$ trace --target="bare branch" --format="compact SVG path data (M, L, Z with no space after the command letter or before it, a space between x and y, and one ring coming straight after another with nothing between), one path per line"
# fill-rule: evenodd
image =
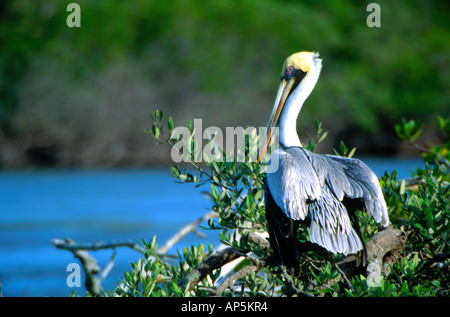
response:
M128 247L138 252L142 253L141 247L135 243L131 242L120 242L106 243L102 242L90 243L77 243L70 239L62 240L64 239L52 239L52 243L57 248L73 252L78 250L93 251L97 251L107 249L114 249L118 247Z
M108 243L99 242L92 244L77 243L69 238L65 240L59 239L53 239L52 242L57 248L69 251L81 262L85 273L85 284L86 290L95 296L103 297L104 295L101 287L101 283L111 271L114 266L114 260L116 253L115 248L120 247L128 247L138 252L142 252L141 248L134 243L130 242ZM113 249L114 251L112 256L108 263L102 271L100 267L97 263L97 260L88 253L87 250L92 251L104 250L105 249Z
M287 272L286 268L283 266L279 266L285 278L287 284L293 292L301 296L308 297L314 297L314 295L310 294L307 292L305 292L297 288Z
M117 253L118 252L114 251L112 256L111 257L109 261L105 267L102 271L99 277L102 280L106 278L109 273L110 273L114 266L114 260Z
M368 263L367 270L367 281L372 285L377 286L382 277L387 275L388 271L400 255L404 249L407 237L406 233L398 229L391 227L389 227L384 230L380 231L375 235L371 239L367 244Z
M334 265L347 285L349 288L350 289L353 291L353 288L351 283L347 277L345 273L339 266L339 265L336 264Z
M435 155L438 162L438 163L443 165L446 166L447 169L450 169L450 162L446 159L444 158L436 152L434 152L434 156ZM422 146L415 142L408 141L409 144L413 147L417 149L423 153L428 153L432 152L428 149Z
M196 231L196 227L202 222L213 218L218 216L216 212L212 211L211 211L194 221L188 224L183 227L174 235L168 240L166 242L162 247L158 249L157 254L157 255L161 256L167 254L170 249L180 240L190 232L195 233Z

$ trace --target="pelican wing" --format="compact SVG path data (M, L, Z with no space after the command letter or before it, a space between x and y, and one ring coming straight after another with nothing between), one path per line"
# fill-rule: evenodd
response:
M279 163L277 171L266 174L269 189L275 202L289 218L296 220L303 220L308 214L307 202L318 199L321 194L321 187L317 174L313 168L307 155L300 148L294 147L285 150L281 149L277 149L272 153L271 160L278 159Z
M318 200L314 201L309 204L309 216L311 220L310 227L310 241L318 244L330 251L334 253L351 254L363 249L363 244L358 234L353 227L347 208L342 201L338 200L328 186L322 186L322 196Z
M355 203L359 207L365 206L368 213L373 216L375 220L385 226L389 224L386 205L376 175L360 160L328 155L322 155L309 152L300 147L292 147L284 149L279 149L273 153L272 159L279 158L279 167L277 171L266 175L269 188L274 201L278 205L285 215L294 220L302 220L308 217L311 221L310 240L331 251L345 254L354 253L362 249L363 245L360 237L355 228L359 231L359 226L353 213Z
M387 226L389 222L387 214L387 208L376 175L360 160L328 155L320 155L303 150L310 160L311 164L316 172L322 186L321 195L316 201L312 201L309 205L309 216L311 220L310 240L322 246L331 251L345 254L354 253L363 248L361 238L354 229L356 227L359 233L359 225L353 213L356 205L360 202L361 207L365 205L367 211L377 222L381 222L382 226Z
M374 217L375 220L385 226L389 223L386 204L379 184L378 179L371 169L364 163L357 159L348 158L330 155L325 155L317 154L301 149L308 158L320 182L321 186L327 186L338 200L343 202L344 198L357 199L363 199L367 212Z
M345 174L347 180L351 188L344 187L343 192L348 198L357 199L363 199L367 212L374 218L376 222L381 224L386 227L389 223L389 219L387 213L387 208L377 176L374 173L367 165L360 160L330 155L324 155L323 157L329 161L340 165Z

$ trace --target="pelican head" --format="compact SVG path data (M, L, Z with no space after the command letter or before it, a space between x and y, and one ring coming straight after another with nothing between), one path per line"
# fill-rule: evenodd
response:
M260 161L265 153L270 142L273 132L273 128L278 126L280 130L280 143L286 146L301 146L296 130L296 120L303 104L312 91L319 77L322 66L322 60L319 54L314 52L299 52L288 57L283 64L279 86L274 105L267 129L266 136L258 155L258 161Z

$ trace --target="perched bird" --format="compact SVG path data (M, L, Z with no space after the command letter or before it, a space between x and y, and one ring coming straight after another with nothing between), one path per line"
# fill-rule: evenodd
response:
M301 247L296 235L300 222L309 222L310 228L309 237L311 242L319 245L332 253L353 254L363 250L363 262L366 256L365 248L355 211L364 209L380 224L385 227L389 224L386 204L376 175L360 160L331 155L315 154L303 148L296 130L296 121L303 104L315 86L322 68L322 60L317 52L301 52L289 56L283 65L279 87L267 131L258 159L262 159L273 136L274 127L279 129L279 146L271 153L270 160L278 160L278 168L274 171L265 173L265 208L271 247L278 262L294 274L298 273Z

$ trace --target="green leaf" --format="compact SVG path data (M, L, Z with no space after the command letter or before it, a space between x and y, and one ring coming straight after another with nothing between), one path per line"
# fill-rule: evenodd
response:
M173 129L174 124L173 123L172 117L169 117L168 121L167 123L169 132L171 132Z
M156 118L155 113L152 108L149 108L150 114L152 118L153 121L156 121Z
M450 119L443 118L442 116L437 116L438 123L439 125L439 129L443 132L448 136L450 136Z
M422 129L421 129L419 124L414 120L410 120L408 121L404 118L402 118L402 120L401 124L396 124L395 127L395 131L398 137L403 140L410 142L414 142L420 137L422 133Z
M217 189L215 185L213 184L212 183L210 187L211 191L212 197L215 202L219 200L219 194Z
M406 181L404 180L403 179L400 185L400 189L399 193L402 195L405 194Z
M158 127L154 124L152 126L152 132L154 137L159 140L160 131Z
M340 141L340 149L343 154L344 154L345 156L348 151L348 149L345 145L343 141Z
M148 130L144 128L143 127L143 131L147 134L151 136L153 136L152 132L149 131L151 130Z
M318 134L320 134L322 130L321 127L322 123L320 122L316 119L314 120L314 124L315 130L316 130Z
M354 147L349 153L347 156L348 158L352 158L354 155L356 151L356 147Z
M327 136L328 135L328 131L325 131L320 137L317 142L317 143L321 143Z
M179 167L174 165L174 167L173 165L170 169L171 174L176 177L178 178L181 172L180 171Z

